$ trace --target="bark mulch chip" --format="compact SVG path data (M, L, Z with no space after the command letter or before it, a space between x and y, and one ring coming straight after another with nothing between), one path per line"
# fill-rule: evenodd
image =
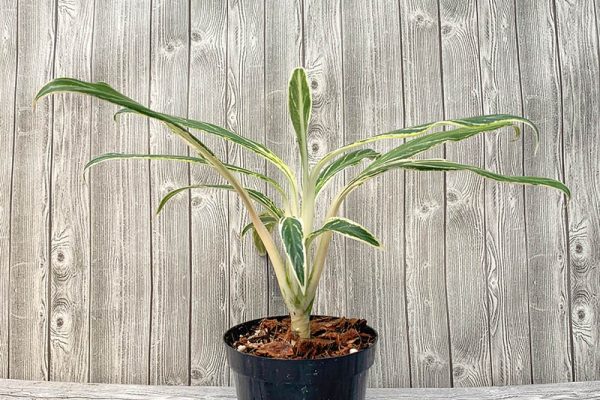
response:
M347 355L369 347L375 341L375 337L364 331L367 323L364 319L324 317L312 317L311 322L311 339L300 339L291 330L289 317L281 320L267 318L263 320L248 333L240 336L238 340L234 342L233 346L242 352L264 357L282 359L319 359Z

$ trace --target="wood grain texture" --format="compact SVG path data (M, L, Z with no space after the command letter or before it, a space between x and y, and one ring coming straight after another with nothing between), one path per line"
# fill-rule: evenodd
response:
M342 2L319 0L315 1L307 0L304 4L304 63L312 93L313 107L308 135L308 151L310 164L314 165L322 156L346 143L344 131L344 106L342 52ZM347 315L348 311L346 301L348 295L347 286L349 265L346 261L345 252L345 241L341 235L334 238L330 246L325 269L322 275L320 285L314 305L313 313L321 315ZM344 174L340 175L332 180L319 196L316 217L315 230L320 227L331 202L342 187Z
M223 385L230 382L221 335L229 326L230 283L229 262L230 258L228 216L228 195L219 190L191 192L192 307L191 312L191 367L190 376L192 385ZM225 1L218 0L210 1L191 1L190 20L190 32L189 117L224 126L226 125L227 5ZM217 183L215 173L200 167L193 167L191 173L192 183ZM226 160L226 146L222 140L202 135L203 142Z
M169 204L161 214L151 220L152 230L152 311L150 347L150 384L187 384L189 379L189 364L190 270L190 245L189 196L181 195L182 201ZM189 2L185 0L172 1L152 0L151 57L151 87L150 102L151 108L175 115L187 115L188 59ZM150 163L150 202L152 210L156 210L162 197L175 188L189 185L189 165L185 163L156 161ZM156 154L187 154L187 147L162 124L156 121L150 121L150 152Z
M48 329L49 307L48 300L49 266L50 182L50 168L53 100L44 100L33 110L32 99L37 90L47 81L51 79L53 71L56 2L20 1L18 9L18 61L16 91L16 122L14 144L14 165L13 169L10 246L10 349L10 377L24 379L48 379Z
M380 337L376 363L370 373L370 386L410 386L410 361L408 351L405 295L404 290L404 248L403 207L401 199L403 195L403 174L392 172L387 175L365 184L351 196L346 206L346 215L373 230L385 246L383 251L370 248L362 244L348 241L346 251L347 269L348 315L364 317L378 330ZM399 128L403 125L402 58L397 5L382 1L373 2L367 5L359 1L345 2L342 11L344 115L344 132L348 143L376 134ZM388 142L376 147L381 151L390 150L395 144Z
M412 385L419 387L451 386L451 371L449 347L445 268L445 237L444 230L445 212L444 173L429 173L407 172L405 186L406 284ZM438 12L438 4L434 2L401 1L401 14L405 111L405 126L411 126L436 120L443 119L443 111ZM443 148L427 151L427 157L439 158L443 156Z
M153 108L225 126L267 145L295 168L300 166L287 111L287 83L292 67L306 66L316 106L309 142L312 161L338 145L392 129L437 119L496 112L524 115L540 126L541 142L536 155L530 130L515 144L509 130L446 146L446 157L510 174L542 175L565 180L575 194L570 202L548 189L493 184L467 174L389 174L353 193L343 214L368 226L386 245L382 252L339 238L335 239L314 312L366 317L382 334L377 361L370 373L371 386L463 386L600 379L600 176L597 159L600 98L600 0L487 0L267 1L233 0L33 1L0 0L0 188L0 276L0 378L208 385L230 384L221 335L230 325L255 317L286 312L266 259L257 256L250 239L238 239L247 214L234 194L200 189L175 198L158 218L153 214L162 193L181 184L223 182L206 167L142 161L107 163L94 168L85 183L81 169L90 156L112 151L188 153L156 123L128 115L116 126L111 118L116 107L81 96L58 95L41 101L32 111L32 96L51 76L66 75L108 83ZM528 388L401 392L397 399L420 395L433 398L543 397L535 385ZM279 177L274 168L235 145L195 131L212 150L230 162ZM166 396L233 396L231 390L195 388L170 390ZM339 178L321 198L326 201L356 169ZM145 392L136 388L119 394L142 398ZM244 184L266 191L258 180L244 178ZM572 386L550 386L565 397ZM577 385L573 397L592 389ZM162 388L149 388L151 396L163 395ZM397 143L381 143L376 149L389 149Z
M569 307L568 262L565 215L566 204L562 193L542 188L527 187L525 193L525 216L527 224L527 256L529 279L528 287L532 358L532 379L534 383L568 382L572 380L572 368ZM523 95L523 115L539 125L541 136L537 153L535 139L530 129L525 132L524 174L551 177L563 181L562 137L561 133L562 119L561 94L553 3L549 1L517 2L515 8L520 67Z
M9 310L10 300L9 269L10 261L9 257L10 239L11 186L13 151L13 141L15 134L15 92L17 57L17 0L1 0L0 5L0 13L3 17L0 23L0 73L4 78L0 83L0 116L0 172L0 187L7 188L0 192L0 377L8 379L9 355Z
M54 98L54 118L52 172L51 280L50 363L50 380L87 382L89 365L88 343L89 333L89 299L90 249L89 186L84 177L84 166L90 156L91 99L83 96L65 95ZM56 76L71 76L86 80L91 79L91 61L94 8L93 2L59 0L58 5L58 14L56 44Z
M38 382L14 380L0 380L0 396L7 399L21 399L25 398L48 399L122 399L126 400L159 399L176 399L215 400L236 399L234 388L212 387L186 387L96 384L86 384L47 382ZM529 400L590 399L596 399L600 388L600 381L561 384L471 388L435 389L367 389L366 400L428 399L433 400L446 400L450 399L471 400L500 399L504 400L525 399Z
M301 176L298 148L294 145L295 135L288 111L288 84L291 72L294 68L302 65L303 52L302 43L302 0L271 0L265 2L265 32L264 36L265 56L265 121L266 145L277 154L292 167L297 176ZM288 313L282 298L281 294L274 272L270 266L268 284L269 288L268 315L283 315ZM278 175L277 168L269 163L267 167L267 175L273 177ZM267 193L274 199L280 200L276 191L269 186Z
M528 281L527 264L526 231L524 211L524 190L522 186L485 182L486 217L486 254L488 270L487 280L489 301L492 371L493 384L501 385L531 383L531 364L527 285ZM522 111L517 48L514 4L512 0L485 0L478 2L479 35L480 43L480 61L483 95L483 110L485 114L502 113L521 115ZM509 175L523 175L522 142L513 140L513 131L508 128L485 135L485 167L490 170Z
M598 38L593 2L569 2L560 0L556 2L558 41L561 65L564 149L566 182L573 190L573 196L568 205L571 285L571 311L574 352L574 380L597 379L600 375L600 297L600 223L600 175L596 154L600 149L600 142L596 139L600 121L600 89L598 82L600 75ZM579 40L572 40L575 35Z
M447 173L446 181L446 273L453 383L454 387L467 386L483 386L492 384L491 369L486 277L485 242L485 206L483 178L467 173ZM445 119L479 115L482 111L482 100L479 70L479 50L476 1L440 0L440 30ZM446 158L453 161L483 167L483 138L475 137L464 142L447 145Z
M264 3L245 0L230 0L228 6L228 34L227 125L230 130L261 143L265 143L264 54ZM252 243L251 234L241 239L240 231L248 222L247 212L236 194L230 192L229 197L230 291L230 324L234 325L249 320L265 316L268 308L268 267L266 258L258 256ZM228 148L229 163L264 173L266 169L265 161L238 146L229 143ZM239 179L246 186L265 192L267 185L245 177Z
M91 286L90 357L93 362L90 366L90 382L147 383L149 362L151 286L151 247L149 185L148 163L107 163L92 170L90 178L91 190ZM106 81L125 94L145 104L149 104L149 90L150 0L137 0L107 4L97 3L95 9L96 24L94 34L92 80ZM148 153L148 121L130 114L121 118L117 124L112 120L117 108L104 102L93 101L91 154L95 156L108 152Z

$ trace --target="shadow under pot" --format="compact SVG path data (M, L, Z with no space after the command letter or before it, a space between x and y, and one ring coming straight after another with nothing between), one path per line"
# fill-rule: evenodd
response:
M240 337L254 331L262 319L257 319L234 326L223 335L228 361L233 373L238 400L365 400L368 369L373 365L377 340L377 332L369 326L363 327L364 332L373 336L373 342L370 346L355 353L336 357L317 359L302 359L296 360L268 358L240 352L232 346ZM289 316L278 316L271 319L281 320Z

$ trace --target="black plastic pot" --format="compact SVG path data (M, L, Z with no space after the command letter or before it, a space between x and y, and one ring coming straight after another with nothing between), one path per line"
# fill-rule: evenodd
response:
M228 361L234 376L238 400L365 400L367 374L374 361L377 338L377 332L368 326L365 331L375 336L375 342L368 348L355 353L343 356L314 360L286 360L261 357L240 352L231 345L241 336L247 333L259 324L260 318L233 327L224 334L224 339ZM270 318L283 319L288 316L279 316Z

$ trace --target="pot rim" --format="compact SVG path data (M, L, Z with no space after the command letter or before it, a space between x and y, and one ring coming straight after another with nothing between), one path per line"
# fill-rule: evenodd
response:
M279 362L317 362L329 360L337 360L354 357L358 356L365 352L374 350L379 339L379 334L374 328L367 324L367 328L371 330L374 335L374 341L367 348L361 349L354 353L331 357L326 357L315 359L288 359L267 357L241 352L236 349L232 344L228 343L227 337L230 332L239 326L248 324L257 323L262 320L267 318L276 319L282 319L290 316L286 313L285 315L269 316L246 321L235 325L226 330L222 337L224 344L228 347L239 353L241 355L247 357L252 357L258 359L272 360ZM310 315L311 319L315 317L322 317L341 318L327 315Z

